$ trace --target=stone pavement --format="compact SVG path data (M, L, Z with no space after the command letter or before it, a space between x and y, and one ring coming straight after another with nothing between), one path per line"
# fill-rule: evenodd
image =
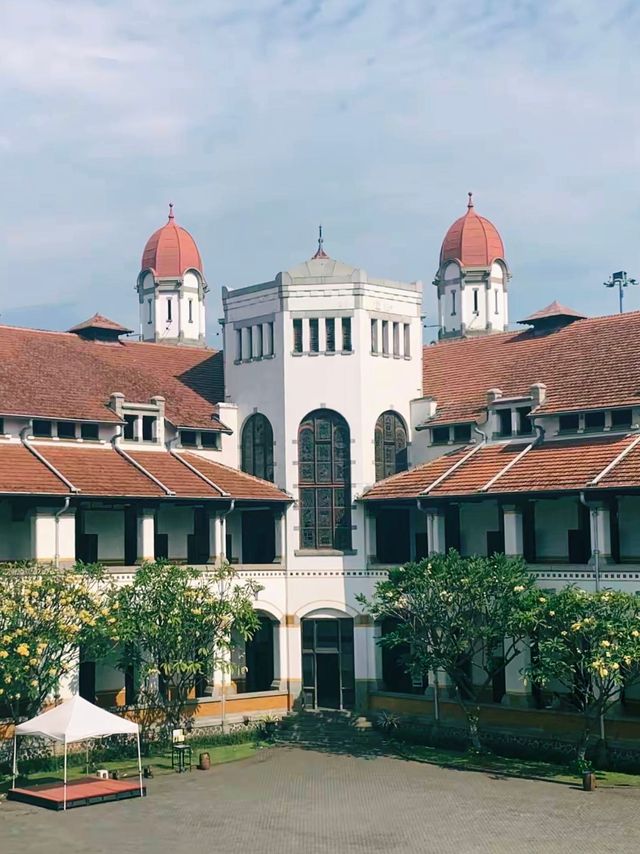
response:
M354 852L425 852L549 854L576 852L583 854L622 854L640 851L640 789L602 789L592 793L554 783L495 778L487 774L450 770L385 756L381 750L361 750L354 756L337 750L284 745L265 750L248 760L219 766L207 772L162 777L149 781L149 798L76 809L63 814L9 802L0 803L0 853L7 854L175 854L185 851L263 854L350 854Z

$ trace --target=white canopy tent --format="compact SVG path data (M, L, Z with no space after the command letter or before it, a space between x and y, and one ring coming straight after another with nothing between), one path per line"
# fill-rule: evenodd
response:
M40 736L64 743L64 809L66 809L67 779L67 744L118 734L136 735L137 745L138 767L141 797L143 791L139 725L136 723L102 709L77 695L46 712L16 726L14 734L13 783L14 788L17 774L17 736L23 735Z

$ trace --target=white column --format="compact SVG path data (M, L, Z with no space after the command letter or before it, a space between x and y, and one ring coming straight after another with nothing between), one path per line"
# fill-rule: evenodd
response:
M505 554L512 556L520 556L524 554L523 537L523 515L521 507L514 505L505 505L503 508L504 532Z
M259 351L259 331L260 327L257 325L253 326L252 339L252 354L251 354L253 358L257 358L262 355Z
M274 563L283 564L285 561L284 545L285 539L285 511L274 511L275 541L275 554Z
M365 507L364 511L366 515L365 520L365 524L367 537L366 548L366 558L367 562L375 562L377 559L377 518L375 514L371 512Z
M428 548L429 554L446 553L445 527L445 518L444 513L441 508L431 508L426 511L427 519L427 526Z
M504 705L521 706L528 706L532 705L532 698L530 686L525 684L522 672L530 663L530 649L527 643L523 642L519 642L517 646L519 653L512 661L508 663L505 669L505 695L502 701ZM510 640L504 641L507 649L510 647Z
M138 511L137 522L137 563L149 562L153 562L155 558L155 511L145 508Z
M354 621L354 665L356 700L356 708L366 709L367 703L367 698L370 690L375 690L378 686L376 671L375 629L372 619L369 615L357 615Z
M336 352L339 353L342 351L343 347L342 322L342 317L335 317L335 344Z
M285 616L280 628L280 648L281 654L284 658L282 673L286 673L286 679L283 686L288 688L290 708L294 706L300 697L302 689L302 651L300 619L294 615L290 614Z
M601 563L612 563L611 548L610 523L610 510L608 505L599 503L590 506L590 530L592 555L590 563L595 563L595 553L597 549L599 562Z
M326 352L326 318L320 318L318 321L319 352Z
M32 511L30 522L31 532L31 558L39 562L53 562L55 555L55 520L52 508L37 508Z
M251 334L251 326L247 326L242 328L242 360L248 360L252 357Z

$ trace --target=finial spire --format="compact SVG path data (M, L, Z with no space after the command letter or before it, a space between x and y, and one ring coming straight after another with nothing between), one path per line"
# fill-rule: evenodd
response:
M323 248L324 239L323 238L323 229L321 223L318 228L318 249L312 259L325 258L329 257L326 253Z
M468 192L468 202L467 206L468 210L470 210L474 207L473 200L473 194L472 192Z
M169 212L168 219L170 222L174 220L175 216L174 218L173 207L174 207L173 203L169 203Z

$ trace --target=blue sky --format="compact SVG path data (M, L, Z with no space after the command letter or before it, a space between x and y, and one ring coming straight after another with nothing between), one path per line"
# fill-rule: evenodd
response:
M578 0L446 0L181 0L14 0L3 7L0 41L0 151L3 190L0 211L0 322L63 329L97 311L135 327L137 314L134 286L142 249L149 234L166 220L167 202L174 201L177 219L198 239L210 288L210 339L215 345L220 288L262 281L313 253L318 222L324 223L327 252L379 276L425 281L427 323L436 315L431 283L445 229L464 210L467 190L474 190L477 211L491 219L502 233L513 274L510 295L511 316L515 320L556 299L592 315L616 311L615 296L600 284L615 269L640 274L640 61L636 47L640 30L640 5L634 2ZM628 293L627 308L640 308L640 286Z

